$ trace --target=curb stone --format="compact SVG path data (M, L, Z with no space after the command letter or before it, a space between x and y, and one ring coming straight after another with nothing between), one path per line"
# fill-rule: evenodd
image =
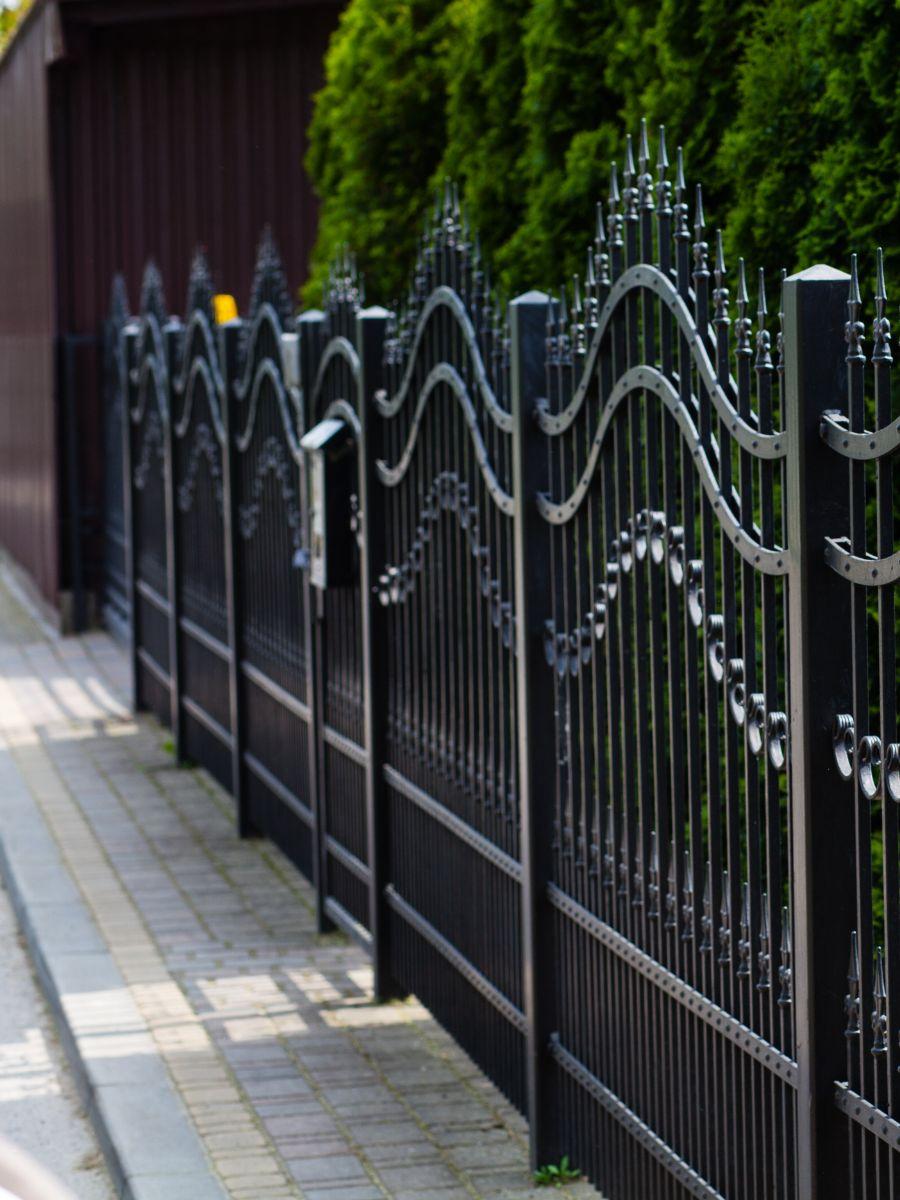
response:
M57 847L8 753L0 750L0 871L42 988L59 1027L61 1041L74 1072L78 1092L97 1135L119 1200L226 1200L226 1195L214 1174L181 1099L171 1081L147 1027L70 876Z

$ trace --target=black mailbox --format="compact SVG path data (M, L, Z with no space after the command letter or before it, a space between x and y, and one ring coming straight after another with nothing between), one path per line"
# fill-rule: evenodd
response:
M357 448L353 432L346 422L337 418L327 418L316 425L302 438L301 445L306 457L308 487L310 544L309 549L310 583L321 589L351 584L356 579L357 553L354 529L357 480Z

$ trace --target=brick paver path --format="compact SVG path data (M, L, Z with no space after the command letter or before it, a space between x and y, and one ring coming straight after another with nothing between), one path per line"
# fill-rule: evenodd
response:
M377 1006L372 1003L370 971L364 953L341 938L315 936L312 890L269 842L236 839L231 800L204 772L174 767L164 733L150 719L132 719L125 706L128 667L123 652L103 633L65 640L46 635L0 586L0 744L16 762L145 1020L226 1190L236 1200L273 1200L277 1197L352 1200L547 1196L530 1185L524 1122L416 1001ZM569 1200L596 1194L584 1184L566 1190Z

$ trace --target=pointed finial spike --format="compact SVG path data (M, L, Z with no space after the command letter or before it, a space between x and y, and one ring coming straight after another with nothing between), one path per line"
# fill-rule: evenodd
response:
M766 300L765 279L765 273L764 268L760 267L758 273L759 287L758 296L758 307L757 312L761 323L768 313Z
M737 298L738 305L746 305L749 300L746 281L745 259L739 257Z
M661 124L659 127L658 138L657 168L660 178L664 177L665 172L668 168L669 164L666 147L665 126Z
M702 185L697 182L695 194L696 199L695 204L695 218L694 227L700 241L705 225L705 218L703 209L702 190Z
M641 171L645 173L650 157L647 121L645 116L641 121L639 149L639 162Z
M683 152L682 146L678 145L676 155L676 177L675 184L676 192L680 197L686 187L684 171Z
M604 221L603 206L602 201L597 201L596 206L596 240L599 246L603 245L606 240L606 234Z
M596 283L593 258L593 253L592 248L588 245L586 257L586 262L585 285L586 289L593 289Z
M612 161L610 165L609 206L613 213L620 200L620 193L618 180L617 161Z
M879 246L876 251L876 281L875 300L882 302L886 302L887 298L885 282L883 255L883 249Z
M858 276L858 266L857 255L854 251L851 256L850 280L848 302L857 305L861 304L861 299Z
M716 262L715 267L716 271L720 276L724 276L726 272L724 257L723 238L723 234L721 228L716 230Z
M623 171L626 182L630 182L635 173L632 139L630 134L626 134L626 144L625 157Z

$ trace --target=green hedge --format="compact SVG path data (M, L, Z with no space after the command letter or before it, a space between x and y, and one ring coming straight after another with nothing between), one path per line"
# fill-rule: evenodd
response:
M667 125L670 151L682 140L689 180L703 180L709 223L725 226L727 251L773 271L825 259L843 266L853 249L870 265L874 245L884 240L889 267L900 265L900 171L900 4L879 0L593 0L350 0L330 47L310 133L309 169L322 202L321 224L305 300L318 301L329 263L344 241L356 248L373 300L391 302L405 287L425 209L446 175L457 178L469 213L507 295L527 286L555 287L582 263L597 199L606 195L610 158L622 159L624 128L636 131L641 116Z

